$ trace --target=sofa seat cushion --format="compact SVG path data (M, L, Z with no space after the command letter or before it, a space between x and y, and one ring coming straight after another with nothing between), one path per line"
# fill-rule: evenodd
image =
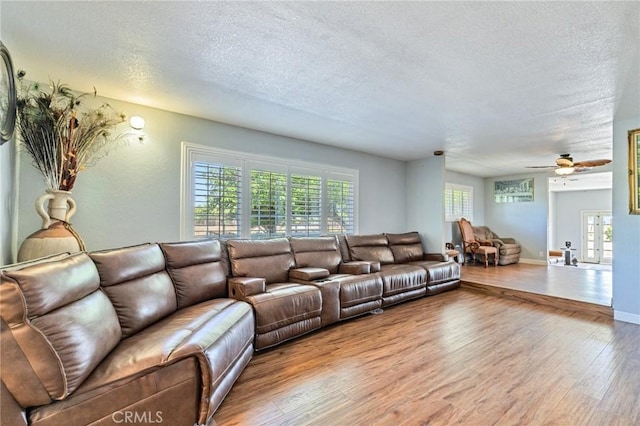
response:
M217 406L211 406L218 383L225 382L226 394L237 377L233 377L229 384L228 371L235 371L238 375L242 369L232 368L239 363L247 364L253 351L254 327L254 314L249 304L231 299L213 299L181 310L124 340L102 361L78 391L86 392L103 387L106 391L157 369L186 358L195 357L200 365L201 400L203 404L200 408L201 420L208 418Z
M81 387L86 391L144 373L169 363L177 359L195 355L199 356L217 345L232 345L227 350L231 353L240 351L253 336L253 315L250 305L231 299L215 299L183 309L124 340L108 355ZM230 339L230 334L237 338ZM216 375L222 371L217 369ZM227 358L223 364L228 363Z
M254 307L256 319L256 334L264 334L289 325L312 318L320 316L322 305L322 299L320 290L316 286L284 282L280 283L268 284L264 293L249 296L245 299Z
M198 423L199 405L201 386L199 376L200 368L196 358L190 357L165 367L147 372L129 381L124 381L116 385L106 386L84 392L80 390L64 400L55 402L29 410L29 425L38 426L79 425L110 425L132 423L132 419L124 417L129 413L139 413L137 424L151 424L152 423L191 426Z
M410 262L409 264L422 267L427 271L427 285L437 284L450 281L459 280L460 278L460 265L453 261L440 262L434 261L419 261L415 262Z
M383 296L388 296L420 288L425 287L427 274L425 269L419 266L406 264L392 264L390 265L382 265L381 270L379 273L383 281Z

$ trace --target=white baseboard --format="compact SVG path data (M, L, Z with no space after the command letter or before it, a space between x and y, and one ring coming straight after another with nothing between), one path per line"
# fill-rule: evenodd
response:
M640 314L635 314L626 312L618 311L614 309L614 320L631 323L640 325Z
M519 262L522 263L526 264L541 265L547 265L548 262L546 260L532 259L524 258L520 258Z

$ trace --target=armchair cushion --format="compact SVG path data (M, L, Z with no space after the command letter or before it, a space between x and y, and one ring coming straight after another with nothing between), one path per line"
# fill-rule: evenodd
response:
M482 243L487 240L490 241L493 246L497 248L499 257L498 264L505 265L519 262L521 247L514 238L506 237L500 237L487 226L473 226L473 231L476 238L479 242L482 239L481 245L486 245Z

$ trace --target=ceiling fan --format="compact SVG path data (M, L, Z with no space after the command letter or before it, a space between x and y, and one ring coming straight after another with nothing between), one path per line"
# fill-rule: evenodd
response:
M611 162L611 160L606 159L590 160L574 162L570 154L561 154L559 158L556 159L556 166L530 166L526 168L544 168L553 169L556 174L560 176L566 176L576 172L581 172L589 170L593 167L602 166Z

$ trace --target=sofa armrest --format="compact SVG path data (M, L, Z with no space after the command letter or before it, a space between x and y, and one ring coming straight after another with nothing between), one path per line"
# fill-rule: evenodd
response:
M329 277L330 273L327 269L321 268L306 267L302 268L290 269L289 274L290 279L293 279L305 281L310 281L322 279Z
M380 261L373 261L365 260L363 261L352 261L340 264L339 268L339 272L345 274L356 275L374 273L380 271Z
M505 244L517 244L517 241L513 238L500 238L501 241Z
M355 275L366 274L370 273L370 265L368 262L358 261L352 261L354 262L342 263L339 266L339 273L344 274Z
M445 253L424 253L423 256L423 260L430 261L437 261L442 262L447 261L449 260L449 256Z
M246 297L266 292L266 282L265 278L249 277L232 277L228 279L228 289L230 297L239 300L245 300Z

